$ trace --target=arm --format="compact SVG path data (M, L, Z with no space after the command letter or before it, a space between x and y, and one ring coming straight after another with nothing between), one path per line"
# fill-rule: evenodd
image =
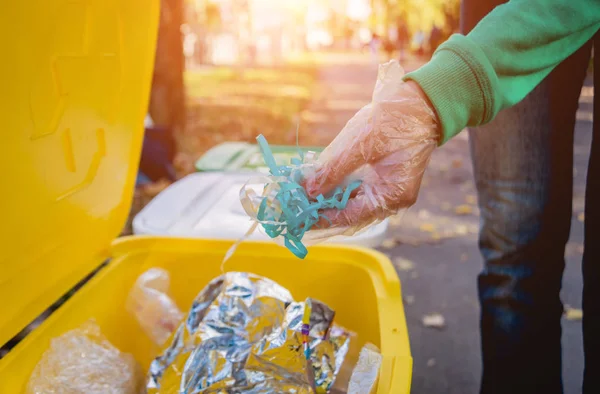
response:
M405 80L412 80L418 83L433 104L441 124L444 143L467 126L476 126L491 121L500 110L518 103L546 77L554 68L591 38L600 27L600 0L512 0L507 3L497 7L480 22L467 36L455 35L439 47L431 61L419 69L405 76Z

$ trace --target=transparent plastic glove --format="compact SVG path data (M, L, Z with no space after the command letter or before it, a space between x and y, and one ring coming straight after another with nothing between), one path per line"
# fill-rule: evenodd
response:
M356 179L363 180L361 185L344 210L338 211L332 210L324 213L332 223L319 223L325 227L346 229L343 234L351 234L411 206L416 200L423 175L432 153L440 138L440 130L435 112L424 94L415 83L402 81L403 71L397 61L391 61L380 66L378 78L371 103L360 110L346 125L334 140L322 153L318 159L315 172L306 176L306 190L311 197L327 193L335 187Z

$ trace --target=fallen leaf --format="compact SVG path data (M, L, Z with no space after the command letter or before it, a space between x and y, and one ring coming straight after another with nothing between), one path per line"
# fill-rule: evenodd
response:
M404 302L408 305L412 305L414 303L415 299L415 297L411 295L406 295L404 298Z
M460 261L463 262L467 262L468 260L468 255L467 253L463 253L462 255L461 253Z
M476 204L477 202L477 197L474 195L466 195L465 200L468 204Z
M437 313L432 313L434 314L425 315L423 316L422 321L423 325L428 328L443 329L445 328L445 319L441 314Z
M436 228L436 227L434 224L430 223L424 223L419 226L420 231L432 233L435 232Z
M464 204L462 205L456 206L454 210L456 214L461 215L466 215L471 214L473 213L473 209L472 206Z
M432 358L427 361L427 367L432 367L436 365L436 360L433 358Z
M578 214L577 218L579 222L584 222L585 218L585 214L586 213L582 212Z
M449 168L450 167L446 164L444 164L439 166L439 171L442 172L447 172Z
M399 257L394 259L394 263L398 270L403 271L409 271L414 269L414 263L410 260Z
M385 239L381 244L381 247L384 249L393 249L397 244L396 240L392 238L387 238L389 239Z
M431 236L432 239L436 241L439 241L441 239L441 235L439 233L435 232L433 232Z
M572 308L565 304L564 315L567 320L574 321L578 321L582 320L583 316L583 312L581 309L573 308Z

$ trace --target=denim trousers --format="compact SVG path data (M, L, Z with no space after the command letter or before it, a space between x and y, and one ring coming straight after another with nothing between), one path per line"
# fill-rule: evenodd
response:
M470 130L471 152L481 215L479 246L485 265L478 279L478 290L481 309L480 325L483 368L481 394L557 394L563 392L561 373L561 319L563 308L560 297L565 248L569 237L572 212L573 142L578 100L589 62L592 45L591 41L562 63L533 91L519 104L503 111L489 124ZM583 302L584 317L583 326L585 363L583 394L600 393L600 137L596 120L586 187L585 238L583 262L584 287ZM486 12L483 0L464 0L463 5L463 31L469 31ZM594 114L598 113L598 100L594 100ZM493 0L486 3L502 3Z

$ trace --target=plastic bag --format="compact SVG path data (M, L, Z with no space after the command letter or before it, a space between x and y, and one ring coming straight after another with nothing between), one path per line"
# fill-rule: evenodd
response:
M132 356L121 352L116 348L101 335L100 329L94 321L89 321L80 328L70 331L52 340L50 346L34 369L27 386L27 394L135 394L143 392L143 376L140 369Z
M170 280L168 271L158 268L151 268L139 276L130 293L127 302L127 310L135 316L139 324L156 345L162 346L175 330L183 318L183 314L172 299L168 295Z

